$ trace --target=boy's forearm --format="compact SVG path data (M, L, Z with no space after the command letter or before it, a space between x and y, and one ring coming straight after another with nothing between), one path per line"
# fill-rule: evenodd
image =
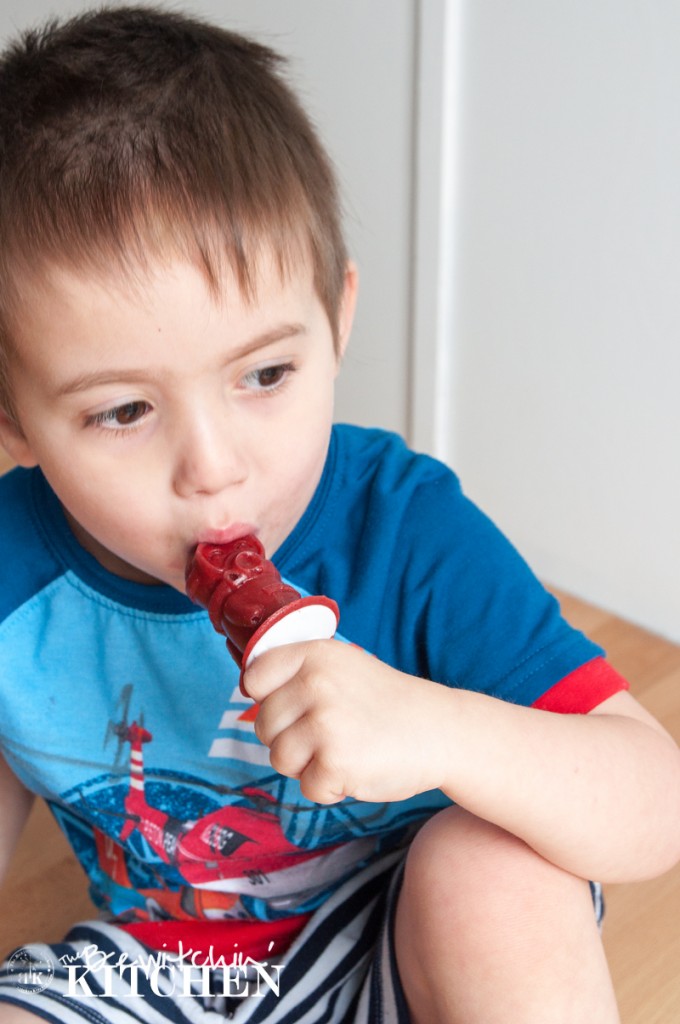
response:
M259 704L254 733L270 750L271 766L283 775L298 779L305 797L326 805L348 797L371 802L394 802L438 787L466 810L518 836L548 860L581 877L609 881L648 877L665 871L680 857L680 752L668 735L627 693L616 694L599 708L616 714L565 715L514 705L485 695L449 687L403 673L359 649L333 639L286 645L260 655L244 673L244 691Z
M34 799L33 794L28 792L11 771L1 753L0 756L0 819L2 823L0 830L0 882L3 878L22 830L27 819Z
M563 715L521 707L469 691L443 690L437 695L441 706L435 720L441 724L440 740L446 765L441 789L461 806L517 835L548 860L579 876L606 881L625 881L652 876L670 868L680 856L680 752L671 739L636 719L611 714Z

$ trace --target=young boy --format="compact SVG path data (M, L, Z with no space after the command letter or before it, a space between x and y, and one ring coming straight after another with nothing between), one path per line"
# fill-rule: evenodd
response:
M278 57L254 43L193 20L147 8L101 10L23 37L0 63L0 437L19 467L0 481L1 867L9 860L35 792L46 799L88 874L103 919L76 927L60 946L29 946L6 963L0 975L0 1021L332 1021L491 1024L609 1024L619 1019L599 937L599 887L586 880L619 881L662 873L680 855L680 755L665 731L634 701L599 649L562 621L556 604L493 525L463 496L452 472L382 431L332 425L334 380L350 334L357 279L343 244L333 172L310 124L278 73ZM258 657L242 678L204 613L184 596L185 564L199 541L222 542L254 532L287 581L302 593L325 593L341 607L337 638L282 647Z

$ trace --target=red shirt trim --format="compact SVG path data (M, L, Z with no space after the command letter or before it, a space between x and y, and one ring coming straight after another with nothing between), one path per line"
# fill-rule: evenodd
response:
M558 682L534 702L532 706L539 709L566 714L585 714L616 693L630 688L628 683L603 657L598 657L576 669Z
M144 945L160 951L179 952L181 948L189 963L213 965L223 956L226 965L243 962L248 956L260 963L282 955L302 930L311 916L307 914L274 921L236 920L209 921L205 920L145 922L118 925Z

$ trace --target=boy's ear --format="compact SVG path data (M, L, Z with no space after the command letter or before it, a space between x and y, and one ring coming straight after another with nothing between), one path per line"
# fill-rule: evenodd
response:
M345 279L338 317L338 342L337 347L339 363L344 356L351 332L356 306L358 291L358 271L355 262L348 261L345 273Z
M34 456L30 444L24 436L19 425L10 414L0 407L0 443L13 461L17 464L26 468L34 467L38 461Z

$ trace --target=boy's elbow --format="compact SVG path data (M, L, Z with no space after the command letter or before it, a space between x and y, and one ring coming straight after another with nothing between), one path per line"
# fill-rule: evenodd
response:
M680 828L676 826L666 840L662 837L655 850L649 859L647 870L641 871L639 875L630 881L647 881L663 875L677 867L680 862Z
M659 737L647 765L649 774L634 813L627 826L630 831L627 841L622 830L611 864L596 876L599 881L609 884L623 884L650 880L668 872L680 863L680 749L666 732L663 737Z
M671 841L669 845L669 855L667 867L663 870L669 870L680 863L680 746L674 745L674 756L675 772L670 781L671 803L670 819L671 831Z
M659 810L646 821L642 821L640 826L647 834L649 854L648 870L640 875L640 880L654 878L671 870L680 863L680 748L669 738L666 754L667 762L667 770L664 774L664 790L659 801ZM652 821L656 821L656 827L652 827Z

